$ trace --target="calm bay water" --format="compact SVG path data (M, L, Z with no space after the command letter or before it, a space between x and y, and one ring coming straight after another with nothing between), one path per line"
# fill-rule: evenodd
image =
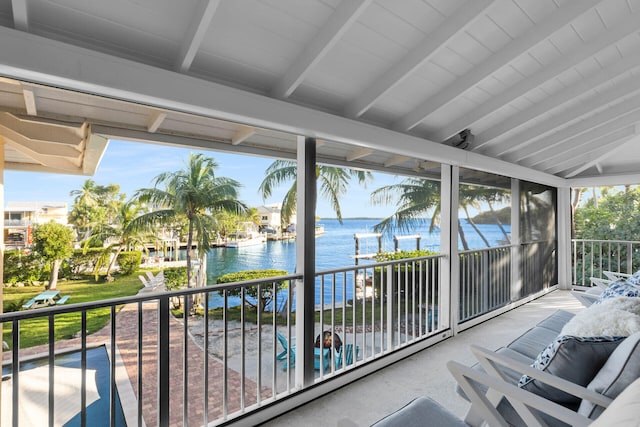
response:
M281 269L291 273L295 273L296 245L293 241L270 241L265 244L240 248L212 248L207 257L207 284L214 284L217 277L227 273L252 269ZM355 261L352 257L355 253L354 233L373 233L373 227L381 220L375 219L345 219L341 225L337 220L323 220L319 222L325 227L325 234L316 238L316 272L355 265ZM439 229L429 235L428 226L413 233L421 235L420 249L428 249L438 252L440 239ZM498 246L505 238L499 227L494 224L479 224L478 227L492 246ZM463 220L462 225L470 248L483 248L487 246L469 224ZM368 238L360 241L360 253L375 253L378 248L377 238ZM400 241L400 249L414 250L416 245L415 240ZM390 237L383 239L383 250L393 251L393 241ZM214 294L210 299L211 306L221 306L221 298ZM325 304L330 302L330 284L325 284ZM317 282L316 291L316 304L320 303L320 286ZM351 287L348 281L346 299L352 299ZM342 295L336 295L337 302L343 301ZM234 300L230 300L231 305L238 302ZM509 232L509 225L504 228Z

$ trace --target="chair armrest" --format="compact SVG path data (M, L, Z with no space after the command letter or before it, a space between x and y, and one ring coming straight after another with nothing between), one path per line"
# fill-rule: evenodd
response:
M569 381L515 360L505 355L496 353L485 348L475 345L471 345L471 351L489 375L505 380L505 377L502 372L501 366L520 372L560 390L564 391L581 399L585 399L605 408L611 403L612 399Z
M542 427L547 425L534 410L545 413L559 420L574 426L586 426L593 421L565 407L509 383L499 378L474 369L454 361L448 361L447 367L471 401L471 410L489 425L494 426L509 426L507 422L496 409L497 403L493 403L478 384L488 387L489 392L495 392L500 397L506 398L529 427ZM497 398L496 402L501 401Z
M590 280L591 284L600 288L606 289L613 281L614 280L601 278L594 277L590 277Z
M607 271L602 271L602 272L608 279L612 281L616 281L622 279L627 279L633 275L630 274L617 272Z

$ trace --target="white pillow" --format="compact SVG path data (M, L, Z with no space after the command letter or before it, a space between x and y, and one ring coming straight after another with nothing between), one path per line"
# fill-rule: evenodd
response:
M640 298L619 297L607 299L600 304L592 305L575 315L563 328L559 335L569 335L581 337L604 336L619 336L626 337L636 332L640 332Z

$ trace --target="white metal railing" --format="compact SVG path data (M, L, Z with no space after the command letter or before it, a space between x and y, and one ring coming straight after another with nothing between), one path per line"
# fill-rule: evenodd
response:
M640 268L640 241L606 240L582 239L572 239L572 281L574 285L583 286L591 286L590 277L603 278L604 276L603 271L611 271L631 274Z
M442 327L437 315L442 311L441 298L442 292L439 277L439 262L443 255L437 255L323 271L316 274L316 299L321 302L316 308L316 336L337 334L344 348L343 352L327 351L315 349L315 359L320 379L373 360L388 353L437 333Z
M506 246L497 247L478 250L459 251L460 261L460 290L459 321L463 322L496 309L511 302L511 246Z

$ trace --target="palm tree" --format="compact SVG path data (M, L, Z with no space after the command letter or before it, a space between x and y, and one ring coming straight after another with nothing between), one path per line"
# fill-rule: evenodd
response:
M165 172L154 178L155 187L137 190L136 197L143 203L148 203L157 210L141 215L133 221L132 226L137 229L150 229L155 226L160 225L172 224L181 218L186 218L188 226L187 239L187 287L191 286L192 265L191 260L191 251L195 238L200 256L204 256L210 249L216 221L213 215L221 211L238 213L246 211L246 205L238 200L238 190L242 184L230 178L215 176L215 169L219 166L213 158L207 157L202 154L191 154L186 168L175 172ZM165 188L158 188L161 184Z
M106 226L100 228L94 236L103 241L112 241L105 249L96 264L94 273L97 281L97 275L100 268L109 262L106 273L107 279L111 279L110 272L120 253L124 250L131 250L135 248L142 248L146 250L145 243L154 237L144 233L134 227L134 220L142 214L142 208L137 200L131 200L121 205L117 214L116 220L113 224ZM116 253L112 256L114 248Z
M373 179L371 172L359 170L327 166L316 165L316 179L319 183L318 193L329 202L338 219L342 224L342 215L339 201L347 192L350 181L354 178L362 185ZM281 218L283 226L289 223L296 210L297 176L297 167L296 162L287 160L276 160L265 170L265 176L259 188L262 198L265 199L271 196L274 188L292 180L292 185L286 193L282 203Z
M432 209L429 230L430 234L438 224L441 210L440 189L439 183L435 181L416 177L408 177L398 184L394 184L379 188L372 193L371 200L374 205L387 205L397 200L396 205L397 209L395 213L384 219L374 227L374 231L382 233L390 233L396 230L405 231L410 231L426 223L425 213ZM488 247L491 245L470 217L469 207L475 207L481 201L495 201L502 200L505 196L504 190L467 185L460 185L459 196L459 205L464 211L469 222ZM459 219L458 220L458 228L461 241L464 249L469 249L468 243Z

